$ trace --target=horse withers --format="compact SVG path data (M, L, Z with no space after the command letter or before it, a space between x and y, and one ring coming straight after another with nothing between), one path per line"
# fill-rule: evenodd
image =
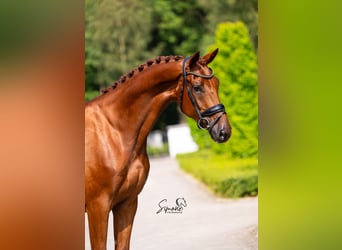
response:
M87 103L85 107L85 208L88 216L90 239L92 249L106 249L107 232L109 212L113 212L115 246L116 250L129 249L131 230L137 208L138 195L141 191L146 181L149 171L149 162L146 150L147 137L157 119L166 106L171 102L178 102L179 106L183 113L197 121L199 128L208 130L213 140L219 143L227 142L231 134L231 127L227 119L225 108L220 102L218 96L218 88L219 82L208 65L216 57L218 49L200 58L199 51L190 57L174 56L160 56L141 65L124 75L110 87L104 90L100 96Z

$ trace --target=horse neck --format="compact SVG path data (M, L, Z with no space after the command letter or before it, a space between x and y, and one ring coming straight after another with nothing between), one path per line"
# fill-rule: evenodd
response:
M150 131L163 110L171 102L177 100L177 88L178 80L181 74L181 62L174 62L162 63L153 65L134 75L122 84L118 85L116 89L110 91L103 96L102 109L107 118L114 128L122 132L123 138L126 142L130 142L137 147L142 146L146 143L146 139Z

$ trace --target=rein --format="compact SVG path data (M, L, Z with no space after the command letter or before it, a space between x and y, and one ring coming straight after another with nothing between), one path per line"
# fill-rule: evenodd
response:
M211 69L211 74L209 75L205 75L194 72L188 71L188 73L185 69L185 64L189 59L191 57L187 57L183 60L182 69L182 75L183 79L181 88L180 97L180 107L182 111L183 100L184 86L186 87L189 98L193 106L194 107L199 118L197 122L197 124L200 129L211 130L214 125L216 124L223 114L225 114L225 108L223 104L218 104L211 107L202 112L201 112L195 99L192 93L188 82L186 78L187 75L193 75L206 79L211 79L214 75ZM222 113L212 122L207 118L212 116L217 113Z

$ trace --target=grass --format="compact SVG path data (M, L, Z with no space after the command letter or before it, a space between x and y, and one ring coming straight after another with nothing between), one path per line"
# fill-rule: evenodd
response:
M200 151L190 154L178 155L177 158L181 168L195 177L204 183L215 193L220 196L236 198L246 196L255 196L258 192L258 159L242 159L230 160L224 155L218 155L208 151Z
M149 146L147 146L147 152L149 156L160 156L167 155L168 153L168 144L166 143L164 143L162 148L153 147Z

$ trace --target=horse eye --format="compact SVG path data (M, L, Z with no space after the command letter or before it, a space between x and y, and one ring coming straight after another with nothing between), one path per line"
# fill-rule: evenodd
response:
M194 91L198 93L204 92L203 91L203 87L200 85L194 85L193 88Z

